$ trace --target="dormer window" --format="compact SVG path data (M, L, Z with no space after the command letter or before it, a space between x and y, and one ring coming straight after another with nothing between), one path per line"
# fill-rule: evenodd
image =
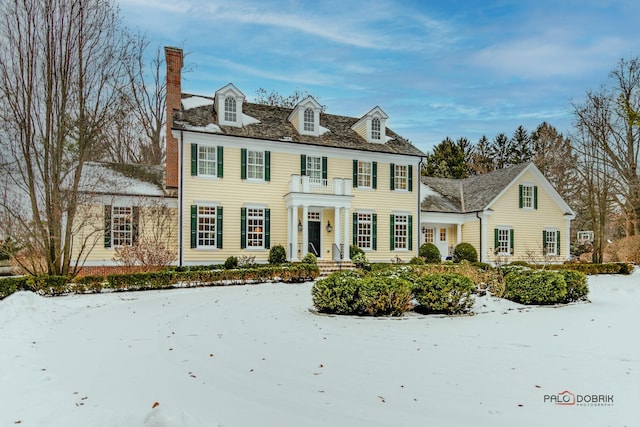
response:
M322 111L322 107L313 97L309 96L296 105L288 117L289 122L295 127L299 134L303 135L318 136L320 135L320 112Z
M233 84L229 83L229 84L216 91L215 95L214 108L218 117L218 124L227 126L242 127L243 125L243 120L242 105L245 99L244 94L237 89Z
M380 107L376 107L366 114L351 127L354 131L369 143L385 143L386 141L385 134L386 136L386 121L388 117Z
M304 125L303 127L305 132L314 132L314 127L315 122L314 117L314 111L310 108L306 108L304 111Z
M226 97L225 100L225 106L224 110L225 121L230 122L236 122L237 120L236 102L235 98L231 97Z

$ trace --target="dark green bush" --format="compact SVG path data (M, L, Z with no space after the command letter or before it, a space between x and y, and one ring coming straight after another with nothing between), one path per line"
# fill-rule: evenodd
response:
M307 253L302 259L301 261L302 263L311 264L317 264L317 257L312 253Z
M475 286L469 277L454 273L445 273L443 274L429 274L416 279L413 286L414 294L416 300L420 306L420 310L431 313L461 314L469 312L473 306L474 300L472 293Z
M419 257L413 257L409 262L409 264L414 265L425 265L425 261L424 258L417 256Z
M588 289L587 278L585 274L581 272L569 270L559 270L558 272L562 274L567 287L567 293L564 301L567 302L586 300L589 291Z
M102 290L104 285L107 281L106 277L101 275L87 275L85 276L76 277L73 281L72 290L76 293L100 293Z
M107 276L107 283L106 287L116 291L132 291L154 289L172 288L173 283L174 273L170 271L162 271L158 272L133 273L127 274L112 274Z
M478 261L478 257L477 252L474 246L469 243L463 242L455 247L453 255L453 261L457 263L463 260L468 261L472 263Z
M5 298L15 292L25 290L31 290L29 287L27 282L28 278L27 276L21 276L17 277L12 277L0 278L0 300Z
M315 308L320 312L338 314L359 314L364 312L364 306L359 293L359 284L363 275L357 271L352 271L346 270L333 273L323 279L317 280L312 289L312 298Z
M471 265L481 270L485 271L489 271L492 267L490 264L482 262L472 262Z
M441 263L441 256L440 252L436 246L432 243L423 243L419 249L419 256L423 257L427 263Z
M544 270L523 270L521 271L513 271L507 274L504 279L505 285L504 298L523 304L535 304L546 305L564 302L567 295L567 286L562 274L557 272Z
M273 265L281 264L286 262L286 252L285 248L281 245L276 245L270 248L268 262Z
M234 269L238 267L238 258L234 256L229 256L226 260L224 264L224 268L228 270Z
M360 254L364 255L364 254L363 250L356 245L351 244L349 248L349 253L350 259L353 259L356 255Z
M412 299L413 299L411 282L403 279L379 275L369 275L361 279L359 293L362 303L364 314L372 316L390 315L391 316L400 316L413 308Z
M36 275L28 278L27 283L28 287L36 292L47 295L60 295L69 292L71 289L69 277L65 276L49 275Z

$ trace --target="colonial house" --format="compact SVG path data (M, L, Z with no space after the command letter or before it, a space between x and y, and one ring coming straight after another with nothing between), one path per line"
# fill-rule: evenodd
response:
M349 246L354 244L362 248L371 261L387 262L398 257L406 262L417 255L419 236L419 185L420 163L425 154L387 127L388 115L378 106L358 118L327 114L313 97L304 98L293 109L248 102L242 91L230 83L221 87L211 96L198 96L181 93L182 50L174 48L165 48L167 68L167 98L166 187L176 191L178 202L178 264L185 265L221 263L229 256L250 256L257 262L266 262L270 247L278 245L285 247L289 261L297 261L310 252L322 260L349 260Z
M560 262L568 259L570 252L570 221L576 217L574 212L532 162L523 164L460 180L429 177L421 177L422 195L420 223L421 243L432 242L438 247L443 258L451 256L454 246L462 242L469 242L475 247L482 262L510 262L518 260L532 262Z

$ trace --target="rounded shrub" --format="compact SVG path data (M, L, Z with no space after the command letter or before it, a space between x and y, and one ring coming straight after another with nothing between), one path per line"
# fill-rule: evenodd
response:
M238 258L234 256L230 256L225 260L224 267L224 268L228 270L237 268L238 266Z
M269 253L268 260L269 264L281 264L286 262L286 252L285 248L281 245L276 245L271 247Z
M320 312L338 314L357 314L364 311L363 305L359 293L359 282L362 276L359 272L355 271L346 270L344 271L334 272L325 278L317 280L312 289L312 298L315 308Z
M585 274L581 272L570 270L561 270L558 272L562 274L566 284L567 289L567 293L565 298L565 302L573 302L587 299L588 291L587 278Z
M453 255L453 261L458 263L464 260L468 261L473 263L478 261L478 257L477 252L474 246L469 243L463 242L455 247Z
M564 302L567 295L567 286L564 278L562 274L554 271L536 270L514 270L504 276L505 289L503 297L512 301L524 304L530 304L549 305Z
M312 253L307 253L302 259L301 261L302 263L311 264L317 264L317 257Z
M364 252L359 246L351 244L349 248L349 253L350 259L353 259L356 255L360 254L364 255Z
M419 249L419 256L423 257L427 263L441 263L441 256L440 252L436 246L432 243L423 243Z
M409 264L414 265L425 265L425 261L424 258L417 256L419 257L413 257L409 262Z
M413 301L412 287L411 283L405 279L397 278L381 275L368 275L361 280L359 284L359 295L362 301L362 308L365 314L371 316L399 316L413 308L412 299Z
M415 298L419 305L421 310L432 313L460 314L469 312L473 306L474 300L472 293L474 288L474 283L468 277L455 273L447 273L443 274L431 274L420 277L415 280L413 287Z

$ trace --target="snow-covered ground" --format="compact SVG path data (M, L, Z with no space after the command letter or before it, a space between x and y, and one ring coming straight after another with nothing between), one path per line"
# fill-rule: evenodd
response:
M639 426L640 418L640 271L630 276L599 276L589 278L591 302L559 307L527 307L488 297L478 298L475 317L409 316L402 318L360 318L317 315L309 312L311 283L299 285L275 284L44 298L22 291L0 302L0 426L261 426L592 426ZM558 405L551 401L566 389L584 404ZM606 403L584 405L594 394Z

